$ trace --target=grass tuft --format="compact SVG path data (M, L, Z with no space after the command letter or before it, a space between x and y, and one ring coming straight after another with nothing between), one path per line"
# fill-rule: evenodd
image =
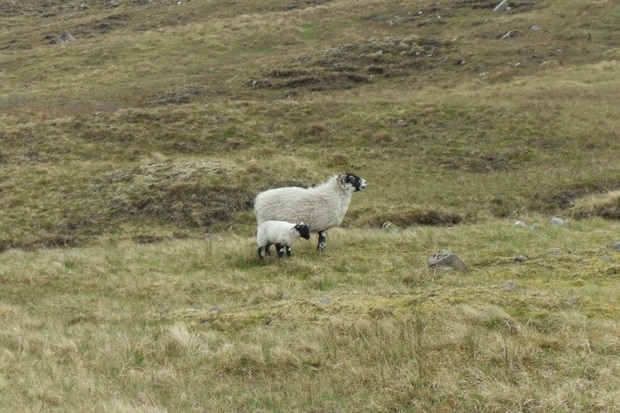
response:
M620 219L620 191L613 191L608 193L599 195L592 195L584 199L578 200L569 210L570 215L575 218L579 218L600 217L608 219Z

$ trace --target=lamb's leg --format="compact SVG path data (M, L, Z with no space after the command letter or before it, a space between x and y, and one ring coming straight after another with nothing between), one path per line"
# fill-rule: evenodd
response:
M261 246L259 247L258 248L258 254L260 259L262 260L264 258L263 256L263 252L262 254L263 247Z
M286 247L286 253L287 257L290 257L291 255L291 247L287 246Z
M325 231L319 231L318 234L318 241L317 250L320 251L324 251L325 249L326 240Z
M275 243L276 250L278 254L278 257L281 258L284 256L285 250L285 246L282 245L278 243Z
M270 243L269 243L264 247L265 255L269 255L270 257L271 253L270 248L272 244Z

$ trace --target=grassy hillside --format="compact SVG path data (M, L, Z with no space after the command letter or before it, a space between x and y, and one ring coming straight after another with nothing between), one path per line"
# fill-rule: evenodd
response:
M416 212L445 214L460 222L530 213L560 213L577 197L618 188L618 37L615 25L619 12L610 2L516 2L509 12L493 13L491 1L422 2L408 5L397 2L261 2L257 6L218 2L126 1L113 8L108 2L45 2L16 6L11 2L2 3L7 24L2 27L2 203L1 246L80 245L100 236L188 236L225 230L252 233L251 199L258 190L287 183L312 185L341 170L354 170L373 184L354 204L347 224L372 227L393 216L407 225L417 222ZM66 29L77 39L65 44L53 43ZM505 41L497 39L510 30L516 34Z
M0 411L158 411L612 411L618 408L618 267L620 163L620 6L612 0L510 1L511 10L492 12L498 1L474 0L425 1L271 0L256 2L192 0L20 1L0 0L0 387ZM342 228L329 232L327 251L318 255L311 243L299 242L290 261L259 263L254 249L252 199L258 191L287 184L312 185L343 171L355 172L370 182L367 191L356 193ZM471 267L467 274L428 270L427 259L443 247L456 251ZM552 216L563 216L567 225L551 226ZM76 40L58 43L65 30ZM386 221L396 230L380 230Z

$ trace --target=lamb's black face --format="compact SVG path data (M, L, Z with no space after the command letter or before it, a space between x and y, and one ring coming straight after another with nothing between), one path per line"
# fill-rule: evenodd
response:
M308 225L301 223L294 226L295 230L297 230L299 232L300 236L301 237L307 240L310 238L310 233Z
M355 189L355 191L359 191L364 190L367 184L366 180L360 177L350 173L346 173L346 181L350 183Z

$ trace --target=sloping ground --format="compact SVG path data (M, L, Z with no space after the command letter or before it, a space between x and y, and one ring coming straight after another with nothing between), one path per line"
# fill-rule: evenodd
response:
M0 99L0 205L2 209L0 248L81 245L105 236L163 239L171 236L200 237L211 231L252 232L251 200L258 191L283 184L312 185L339 171L352 170L372 182L367 192L353 203L344 225L379 227L388 221L400 227L419 225L451 225L527 213L564 214L582 198L618 189L617 153L618 63L617 4L607 1L511 2L511 11L493 13L494 1L465 1L404 3L379 1L350 4L345 1L181 2L163 0L110 2L21 1L1 0L3 20L0 39L3 63ZM598 215L616 219L613 204L573 216ZM52 42L65 30L71 31L77 41L60 46ZM217 173L204 166L212 164L229 166Z
M320 51L312 55L304 56L283 66L272 69L259 80L253 80L248 84L252 87L281 89L292 88L307 88L312 91L339 90L348 89L364 83L370 83L377 77L385 78L413 76L419 72L439 69L443 65L461 65L466 62L458 56L458 50L451 50L450 42L437 37L422 37L414 35L403 39L389 37L382 41L367 41L357 44L347 44L337 48Z

